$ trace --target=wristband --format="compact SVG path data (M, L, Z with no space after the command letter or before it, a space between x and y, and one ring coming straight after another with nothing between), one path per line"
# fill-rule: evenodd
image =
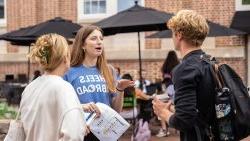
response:
M125 90L121 90L116 87L116 90L120 92L123 92Z

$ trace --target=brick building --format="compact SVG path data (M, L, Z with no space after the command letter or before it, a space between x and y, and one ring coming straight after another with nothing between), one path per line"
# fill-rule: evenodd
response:
M36 24L58 16L68 19L81 24L90 24L117 13L122 10L129 8L134 4L134 0L38 0L0 0L0 33L4 33L10 31L23 27ZM179 10L184 9L192 9L203 15L209 20L228 27L231 23L235 11L242 10L250 10L250 5L249 0L194 0L139 0L139 4L145 6L171 13L175 13ZM138 66L138 48L137 33L130 33L128 34L120 34L108 37L105 38L105 51L110 63L121 68L121 73L130 73L137 77ZM241 36L232 36L228 37L211 37L206 39L204 43L204 49L210 54L219 58L220 60L229 64L236 70L245 81L247 81L247 68L245 50L245 37ZM147 78L153 81L157 78L161 78L160 68L169 50L173 49L173 44L171 39L148 39L144 37L154 32L148 33L141 33L142 51L142 68L147 71ZM6 74L13 74L16 76L21 73L27 73L27 60L26 55L28 51L28 47L18 47L10 45L4 41L0 41L0 80L4 80ZM31 72L38 68L38 65L32 63Z

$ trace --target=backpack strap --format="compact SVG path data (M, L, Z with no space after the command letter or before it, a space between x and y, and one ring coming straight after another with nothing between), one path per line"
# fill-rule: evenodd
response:
M220 79L217 74L218 74L218 66L216 64L212 63L211 62L210 68L214 81L216 85L216 89L218 89L222 88L222 85Z
M205 128L205 134L209 137L209 141L215 141L214 134L213 136L212 130L210 125L209 128ZM203 141L201 137L201 135L200 128L197 126L195 126L195 130L197 138L197 141Z
M225 87L226 86L224 80L220 71L219 72L219 68L221 64L217 64L213 65L215 66L215 71L220 82L222 87Z
M220 65L218 61L213 57L209 56L211 55L204 54L200 56L200 59L203 61L208 62L206 63L210 64L210 69L215 85L215 87L216 91L223 88L224 85L225 87L225 84L219 71L219 67ZM201 123L204 127L205 125L205 133L209 138L210 141L214 141L215 139L215 137L212 131L212 126L208 124L208 123L203 120L204 119L205 119L203 115L200 113L198 109L196 110L198 110L198 114L200 117L198 119L200 124ZM195 129L197 134L200 134L200 137L201 135L200 132L197 132L197 129ZM197 139L199 139L198 137L197 135Z
M204 129L205 133L209 139L209 141L215 141L215 137L212 131L212 126L211 126L208 124L203 120L204 118L204 117L198 110L198 116L199 114L200 118L198 118L198 122L204 126L205 127ZM197 136L197 140L200 141L202 141L201 137L201 133L199 127L197 126L195 126L195 131Z
M214 57L210 57L212 56L207 54L202 54L200 57L201 60L207 62L209 65L210 63L210 69L216 86L216 89L222 88L224 84L223 80L221 79L221 75L217 75L219 74L219 69L218 71L219 64L215 58Z

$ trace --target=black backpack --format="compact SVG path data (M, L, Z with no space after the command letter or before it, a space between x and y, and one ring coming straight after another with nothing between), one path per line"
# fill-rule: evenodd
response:
M219 64L215 59L208 55L203 54L201 57L202 59L210 64L210 69L215 81L217 94L215 96L215 101L216 117L218 124L218 128L220 135L220 140L240 140L245 138L250 135L250 97L247 88L244 84L239 76L231 67L226 64ZM230 124L230 127L226 127L225 121ZM230 137L228 137L227 134L234 134ZM224 133L220 133L221 131L221 127L223 131L224 129ZM222 120L224 123L220 124Z

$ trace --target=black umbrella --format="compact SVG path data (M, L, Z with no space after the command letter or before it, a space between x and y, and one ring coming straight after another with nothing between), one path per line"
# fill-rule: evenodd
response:
M248 32L246 33L250 34L250 11L236 11L233 17L232 23L231 24L231 28L233 28L243 31Z
M34 42L39 36L50 33L56 33L65 37L66 38L74 38L75 34L74 36L73 31L75 31L81 28L81 25L74 23L73 23L69 20L62 19L61 17L57 17L55 18L38 24L33 26L29 26L24 28L19 28L21 29L17 30L0 35L0 40L4 40L12 42L13 44L20 45L27 45L27 46Z
M21 28L18 30L13 31L0 35L0 40L5 40L11 42L11 44L24 46L28 46L37 39L33 38L35 37L24 37L22 36L28 33L26 32L28 32L35 26L27 26L29 27Z
M210 29L209 32L208 37L225 36L239 35L243 35L247 33L238 30L226 27L210 21L208 21L209 29ZM161 31L156 33L149 36L146 37L148 38L171 38L172 36L172 31L170 30L163 30L165 31Z
M166 25L166 21L167 21L174 15L164 12L160 11L150 8L143 7L138 5L136 0L135 5L135 6L134 6L126 10L120 12L112 16L102 20L94 24L95 25L99 26L103 29L104 33L104 35L113 35L119 33L121 33L138 32L138 36L139 56L139 66L140 80L142 79L141 72L141 57L140 40L140 36L139 32L146 31L151 31L162 30L167 29Z
M167 29L166 25L166 21L167 21L174 15L164 12L160 11L150 8L139 6L136 1L136 5L126 10L120 12L112 16L102 20L94 24L95 25L100 26L104 31L104 35L113 35L119 33L139 32L144 31L149 31L162 30Z
M60 17L56 17L56 18L40 23L36 25L30 26L23 28L19 28L21 29L17 30L0 35L0 40L3 40L10 41L12 45L13 44L15 45L30 46L31 43L34 43L39 36L50 33L55 33L63 36L66 38L74 38L75 34L74 36L73 31L79 30L81 27L81 25L74 23L71 22L73 21L63 19ZM30 63L28 59L28 76L29 78L30 70ZM30 47L29 46L29 51L30 51Z
M29 27L21 28L18 30L13 31L0 35L0 40L5 40L11 42L11 44L15 45L24 46L29 46L29 53L30 51L30 44L33 42L35 42L35 38L27 37L22 37L22 35L27 34L28 31L32 28L34 27L32 26L27 26ZM30 69L30 61L28 58L28 79L29 81Z
M36 25L32 28L25 34L22 36L30 37L34 37L36 38L42 35L50 33L55 33L61 35L66 38L74 38L75 34L74 36L73 32L80 29L81 27L81 25L74 23L72 23L72 21L64 19L61 18L61 17L57 17L55 18L42 23Z

